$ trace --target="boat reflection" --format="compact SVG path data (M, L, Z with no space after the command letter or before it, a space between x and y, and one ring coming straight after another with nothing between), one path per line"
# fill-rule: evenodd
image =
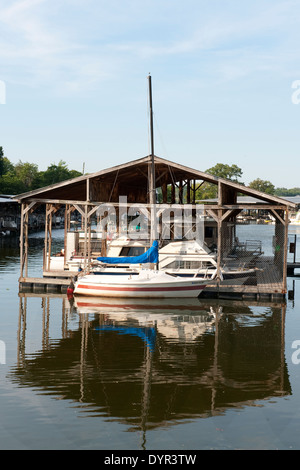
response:
M146 299L102 299L91 297L75 297L74 306L79 314L91 314L96 313L101 314L105 314L105 321L116 324L121 322L125 327L130 328L131 324L142 326L155 327L157 332L166 338L171 339L177 339L183 341L191 341L195 339L211 329L214 323L214 319L216 315L215 311L221 311L222 307L217 307L215 310L207 305L201 305L198 299L170 299L166 300L158 299L152 299L150 307Z
M61 338L49 338L49 328L52 314L57 320L57 300L47 295L42 296L43 332L42 348L33 354L26 354L26 319L30 312L30 298L35 294L20 294L19 348L17 365L10 372L11 379L18 384L82 405L79 413L125 423L129 430L141 431L144 437L147 430L162 426L175 424L183 420L209 417L223 413L228 409L255 405L257 401L292 394L284 353L285 304L251 304L221 300L172 302L161 300L150 304L144 301L130 301L78 298L69 301L65 296L61 296L62 314ZM55 309L50 307L54 299L56 303Z

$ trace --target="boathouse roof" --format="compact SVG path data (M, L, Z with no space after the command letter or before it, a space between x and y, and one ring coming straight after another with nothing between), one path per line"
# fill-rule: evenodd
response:
M146 203L148 199L148 169L151 162L151 155L129 162L67 180L15 196L14 199L20 203L32 201L57 203L93 201L102 202L119 202L119 196L127 196L129 202L135 202ZM209 174L165 159L154 155L155 173L155 182L156 188L171 184L175 184L181 181L203 181L218 185L222 188L223 197L219 197L219 204L237 203L237 194L251 196L259 201L257 202L294 208L296 204L287 199L267 194L226 179L216 177Z

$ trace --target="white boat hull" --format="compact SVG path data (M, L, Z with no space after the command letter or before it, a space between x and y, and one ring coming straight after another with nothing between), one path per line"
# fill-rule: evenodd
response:
M103 297L142 298L196 298L210 281L201 279L184 279L167 275L164 273L151 271L147 273L141 272L140 274L132 276L104 275L100 276L94 275L87 275L79 278L74 287L74 294Z

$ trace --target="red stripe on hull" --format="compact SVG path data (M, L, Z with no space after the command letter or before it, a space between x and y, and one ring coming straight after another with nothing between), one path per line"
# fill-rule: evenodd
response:
M137 287L128 288L124 287L109 287L86 285L79 285L76 287L83 289L100 290L111 291L132 292L130 291L137 292L158 292L175 291L198 290L200 290L207 286L204 285L196 286L176 287L145 287L141 288Z

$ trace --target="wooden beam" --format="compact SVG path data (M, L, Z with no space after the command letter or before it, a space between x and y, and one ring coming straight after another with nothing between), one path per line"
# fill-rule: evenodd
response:
M225 204L221 205L217 204L204 204L204 207L208 209L219 210L219 209L226 210L241 210L245 209L254 210L269 210L274 209L283 210L287 209L285 205L271 204L249 203L251 204Z
M270 209L270 210L273 214L276 220L283 224L284 225L285 225L285 221L275 209Z
M204 208L204 209L208 215L209 215L217 222L219 221L219 217L218 212L213 211L215 210L207 209L205 205Z
M222 215L221 220L222 222L229 218L232 215L237 211L235 210L228 210Z

